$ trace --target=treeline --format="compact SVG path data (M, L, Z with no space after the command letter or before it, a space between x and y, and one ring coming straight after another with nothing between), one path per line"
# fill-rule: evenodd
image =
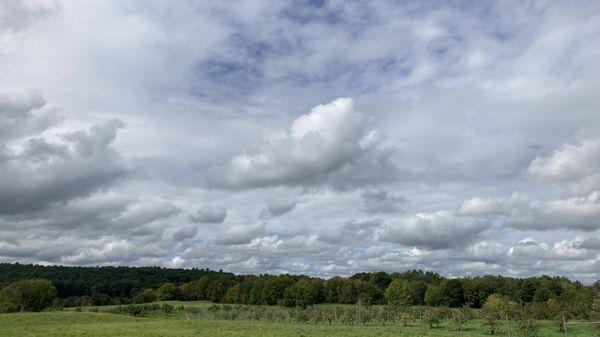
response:
M36 278L49 280L56 288L58 299L53 303L57 306L76 306L142 303L169 300L209 300L215 303L262 305L280 305L305 308L318 303L361 304L387 304L399 306L421 305L445 307L462 307L481 308L492 293L517 303L546 305L550 301L559 303L562 309L575 317L585 317L594 304L595 294L593 290L600 287L598 282L593 286L585 286L579 282L563 277L542 276L522 279L489 275L470 278L448 279L436 273L413 270L400 273L359 273L347 278L338 277L323 279L299 275L238 275L201 269L173 269L154 267L67 267L12 264L0 264L0 287L20 280Z
M15 263L15 264L0 263L0 288L21 280L30 279L43 279L50 280L56 288L58 297L62 298L86 296L94 296L98 301L101 296L105 300L131 300L141 289L156 288L167 282L179 284L196 280L206 275L220 275L225 273L203 269L176 269L156 267L82 267L48 266Z

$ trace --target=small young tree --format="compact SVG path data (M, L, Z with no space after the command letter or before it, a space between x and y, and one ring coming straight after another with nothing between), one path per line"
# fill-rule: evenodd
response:
M524 307L518 317L516 328L518 336L527 337L539 337L539 327L534 317L533 316L529 307Z
M462 308L453 310L451 316L451 326L454 330L459 331L463 331L464 327L464 326L468 321L470 318L470 312L467 306Z
M410 313L405 311L400 311L402 312L399 312L396 318L396 321L398 326L407 327L409 322L411 322L413 318L411 314Z
M487 299L483 306L482 315L483 324L485 333L492 335L496 334L499 331L500 321L506 312L506 308L505 303L499 295L491 294Z
M434 327L438 327L441 322L441 320L439 316L439 311L433 308L426 308L423 312L422 316L423 320L423 323L430 329Z

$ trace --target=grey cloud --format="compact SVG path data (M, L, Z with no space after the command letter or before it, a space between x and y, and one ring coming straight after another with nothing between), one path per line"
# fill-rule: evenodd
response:
M575 244L577 248L595 250L600 251L600 237L589 237L580 241Z
M0 3L0 30L4 30L13 33L21 31L29 27L42 18L50 15L59 10L58 4L52 1L31 1L27 2L21 1L9 1Z
M198 230L196 227L185 227L178 230L174 233L171 235L171 239L175 242L179 242L185 240L193 238L196 234Z
M259 217L261 219L267 219L285 214L292 211L297 205L297 201L293 200L278 200L270 203L265 206L261 211Z
M600 192L595 192L587 196L544 201L540 201L512 210L505 220L505 225L524 230L539 230L543 231L561 229L569 229L587 231L594 231L600 228L598 221L600 217Z
M522 276L544 272L595 281L600 270L597 242L598 141L600 136L599 45L598 2L489 2L480 6L382 1L366 3L325 1L321 6L299 3L154 2L132 0L126 7L111 1L85 2L7 2L0 3L0 88L14 91L0 94L0 238L0 260L73 264L123 264L221 268L237 272L284 272L329 275L366 271L422 268L453 276L490 272ZM288 207L274 207L267 226L244 224L274 200L300 200L290 215L274 216ZM335 97L353 97L352 109L332 109ZM141 167L145 180L135 180L130 166ZM332 108L326 113L308 111L319 104ZM41 88L50 102L46 103L39 90L20 91L32 87ZM518 244L522 234L536 238ZM108 26L118 29L97 31Z
M361 193L361 197L362 197L366 207L366 210L371 213L386 213L403 212L406 203L408 203L408 199L401 196L391 196L388 192L383 190L375 191L367 190Z
M326 230L321 231L321 238L326 242L341 245L366 241L373 240L375 232L384 222L382 219L368 219L366 220L347 220L342 226L338 228L332 226Z
M191 221L198 223L223 223L227 215L227 209L223 208L216 207L210 206L204 206L196 212L196 214L189 217Z
M566 185L572 192L580 194L586 194L600 188L600 138L583 141L580 145L565 144L550 155L545 157L539 156L534 159L528 169L530 175L543 182L548 182L562 184Z
M393 221L388 221L383 225L378 233L381 241L392 242L407 246L411 246L422 247L430 249L446 249L460 246L475 240L484 231L490 227L490 224L482 220L474 218L461 218L453 216L450 212L443 211L434 213L422 213L409 217Z
M108 121L103 124L94 126L89 130L62 134L63 142L51 142L38 136L38 132L48 129L49 125L44 125L43 130L37 130L37 120L30 110L42 106L45 102L36 91L11 100L9 104L5 104L2 111L9 117L3 121L10 124L0 124L0 127L10 125L11 121L18 120L29 133L19 135L26 138L22 151L9 150L6 138L0 145L0 151L3 151L7 159L0 161L0 168L3 173L3 178L0 182L0 214L17 214L42 209L77 198L88 196L93 193L104 190L130 175L132 171L120 158L117 152L111 145L115 139L117 130L123 127L123 123L117 120ZM8 112L16 114L12 118ZM13 139L12 143L19 140Z
M239 245L249 243L251 240L264 233L265 229L265 225L261 223L257 224L247 225L235 225L224 228L223 232L217 238L216 242L221 245Z

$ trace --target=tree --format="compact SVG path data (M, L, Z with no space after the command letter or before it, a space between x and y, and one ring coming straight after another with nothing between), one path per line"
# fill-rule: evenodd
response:
M357 296L358 296L356 288L353 281L348 279L342 287L340 292L339 299L339 303L349 304L353 304L357 302Z
M52 305L52 303L56 296L57 292L55 288L50 281L42 279L30 279L12 283L3 289L0 298L3 298L5 302L10 303L5 306L13 306L21 311L40 311Z
M462 284L459 280L455 279L451 279L443 283L443 288L442 292L443 296L443 303L450 307L461 307L464 302L464 295L463 291Z
M425 293L424 300L426 305L431 306L437 306L441 304L443 300L441 288L439 285L429 285Z
M243 283L237 283L228 289L224 297L223 302L228 303L244 303L245 299L245 287Z
M518 336L529 337L539 337L539 327L528 308L524 308L521 312L519 316L517 321L516 328Z
M409 287L411 292L411 296L413 299L413 304L415 304L420 305L424 303L425 293L427 289L427 283L421 280L416 280L409 283Z
M176 299L178 290L174 283L164 283L158 290L157 294L158 300L163 301L168 301Z
M529 303L533 301L537 289L537 285L536 282L532 279L526 279L521 282L521 283L518 290L518 295L520 299L523 303Z
M533 302L539 303L543 303L548 301L549 299L557 297L555 293L545 286L540 286L542 287L537 288L534 294L533 298Z
M290 307L300 307L304 309L308 306L316 304L317 299L318 295L318 289L314 283L307 279L300 279L297 283L286 289L284 296L284 305Z
M406 281L397 279L392 281L385 291L384 296L388 304L396 306L410 306L413 301L410 289Z

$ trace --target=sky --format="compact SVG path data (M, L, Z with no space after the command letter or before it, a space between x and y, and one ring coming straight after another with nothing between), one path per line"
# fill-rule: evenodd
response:
M397 272L415 268L434 271L448 277L491 274L521 277L545 274L565 276L588 283L600 278L600 2L594 1L270 1L26 1L0 1L0 261L60 265L117 265L220 269L237 273L291 273L327 277L373 271Z

